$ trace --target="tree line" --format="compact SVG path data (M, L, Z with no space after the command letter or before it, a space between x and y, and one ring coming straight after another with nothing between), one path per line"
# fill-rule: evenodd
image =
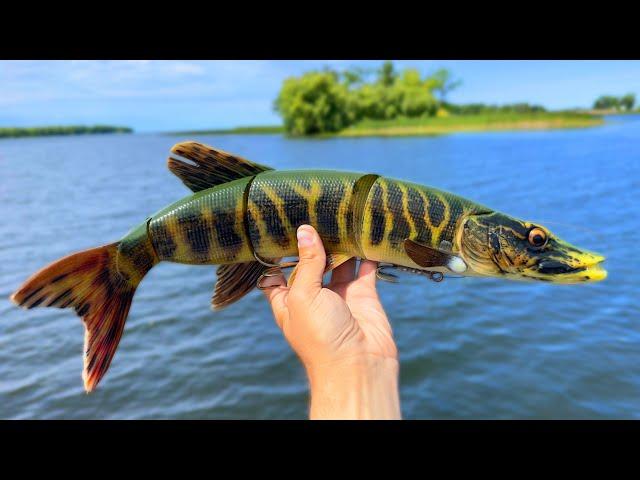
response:
M120 133L133 133L132 129L128 127L101 125L93 126L57 126L35 127L18 127L0 128L0 137L24 137L41 136L64 135L95 134Z
M636 98L633 93L629 93L623 96L603 95L597 98L592 107L597 110L607 110L612 109L630 111L635 107Z
M322 70L308 72L298 77L292 77L285 80L273 105L282 118L286 132L292 135L310 135L337 132L362 120L390 120L401 117L410 118L435 116L439 112L457 114L474 114L490 112L531 112L546 111L543 107L524 103L500 106L480 104L454 105L447 102L447 95L462 84L461 80L454 78L450 71L443 68L423 77L417 69L408 68L398 72L391 61L386 61L379 69L352 68L340 71L326 67Z

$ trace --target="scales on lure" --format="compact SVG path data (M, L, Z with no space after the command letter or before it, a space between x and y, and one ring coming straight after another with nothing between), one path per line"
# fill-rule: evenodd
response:
M604 257L575 247L557 238L546 227L516 219L455 195L429 187L376 175L328 171L277 171L196 142L183 142L173 147L168 166L194 193L150 217L117 242L67 256L47 266L29 278L10 298L17 304L30 309L37 306L73 307L85 325L83 381L87 391L93 390L106 372L117 348L136 287L151 268L161 261L182 263L219 265L212 303L216 310L238 300L254 288L264 276L272 274L279 258L297 256L296 229L303 224L312 225L320 235L328 255L327 272L354 257L368 259L403 270L427 275L436 281L446 274L572 283L604 280L606 272L600 265ZM295 269L288 282L294 282ZM381 277L390 276L380 270Z

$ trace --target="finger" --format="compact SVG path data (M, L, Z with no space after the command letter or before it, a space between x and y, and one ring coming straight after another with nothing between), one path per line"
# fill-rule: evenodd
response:
M286 298L289 289L286 286L286 281L283 275L281 274L276 276L263 278L260 285L264 288L262 291L265 297L271 306L277 325L282 329L282 324L287 313Z
M361 261L358 273L358 283L365 286L375 289L376 281L377 278L376 273L378 266L377 262L366 260Z
M310 295L316 295L321 289L326 260L326 254L321 240L315 229L308 225L303 225L298 228L297 234L299 255L299 261L297 269L296 279L291 289Z
M284 321L288 317L287 298L289 291L288 287L276 287L264 291L273 311L275 321L279 328L282 329Z
M355 276L356 259L353 258L334 269L332 273L330 284L346 283L353 280Z

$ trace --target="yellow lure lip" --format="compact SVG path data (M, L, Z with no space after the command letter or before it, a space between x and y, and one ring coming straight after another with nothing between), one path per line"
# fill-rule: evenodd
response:
M583 277L583 281L592 282L601 281L605 279L608 274L607 270L603 268L602 264L600 262L596 264L588 267L579 274Z
M603 267L602 263L605 261L605 257L595 253L589 252L584 254L587 258L584 259L584 269L578 274L582 277L582 281L592 282L604 280L607 276L607 271Z
M572 284L591 283L601 281L608 277L608 273L602 264L606 260L604 256L590 252L584 252L575 260L578 260L569 271L561 273L548 273L544 274L534 270L530 270L523 274L524 279L542 280L557 284ZM518 273L511 278L517 279Z
M604 280L608 276L608 272L602 265L605 260L605 257L601 255L589 252L584 252L580 266L573 271L565 274L558 275L552 279L553 282L562 283L590 283Z

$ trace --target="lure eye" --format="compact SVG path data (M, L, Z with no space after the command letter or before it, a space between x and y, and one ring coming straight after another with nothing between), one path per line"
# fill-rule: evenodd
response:
M534 247L539 248L544 246L547 242L547 237L546 233L542 229L538 227L533 227L530 231L528 235L528 240L530 244Z

